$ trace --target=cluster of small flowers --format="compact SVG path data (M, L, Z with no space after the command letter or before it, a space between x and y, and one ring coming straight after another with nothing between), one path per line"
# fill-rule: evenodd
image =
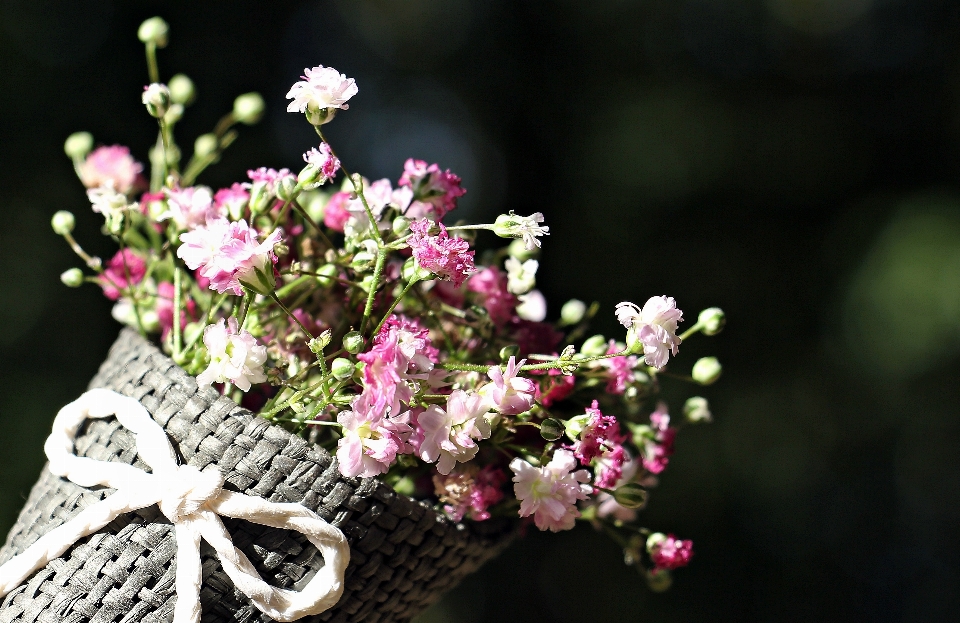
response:
M450 519L482 521L498 515L528 518L541 530L567 531L580 519L629 535L650 534L632 523L673 452L678 427L657 397L661 372L684 340L698 332L711 336L722 328L723 312L705 309L691 329L678 336L683 314L671 296L652 296L642 305L620 302L614 314L627 330L623 342L596 335L576 344L597 308L575 300L564 305L559 322L547 322L547 302L535 286L541 237L549 234L542 215L505 214L488 224L448 226L441 222L466 192L458 175L422 160L407 159L396 183L348 174L321 130L359 92L355 82L330 67L310 67L288 93L289 111L303 113L321 141L304 154L305 166L299 173L262 167L248 172L248 181L217 190L194 183L214 153L225 148L223 126L252 117L249 98L222 121L206 146L182 169L170 130L192 98L183 85L150 85L142 95L162 134L149 182L126 146L92 148L90 135L74 134L66 145L95 212L104 215L104 231L122 247L106 264L86 254L72 236L73 215L57 213L53 224L95 274L86 278L78 268L63 274L68 286L94 280L115 303L114 317L146 334L157 333L164 349L202 385L213 385L264 417L333 450L344 477L381 477L404 493L433 498ZM656 533L647 540L645 573L659 576L690 561L693 543ZM460 232L486 230L514 242L480 266L470 242ZM693 366L694 381L706 386L720 375L717 360L707 357ZM711 420L705 398L688 399L681 424Z

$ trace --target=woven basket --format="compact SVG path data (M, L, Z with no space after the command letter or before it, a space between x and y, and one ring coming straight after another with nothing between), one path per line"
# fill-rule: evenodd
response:
M201 469L212 463L224 474L226 488L278 502L297 502L344 531L352 549L342 597L333 609L301 621L362 622L407 621L504 548L513 534L509 522L452 522L426 504L401 495L376 479L346 478L339 473L336 460L323 449L253 415L210 387L199 389L196 381L135 332L126 328L121 334L89 387L104 387L137 399L166 431L182 461ZM0 622L85 623L158 623L173 620L176 543L172 526L155 506L121 516L94 535L82 539L7 595L0 606ZM317 550L301 534L223 517L236 545L251 560L265 581L279 587L301 589L324 563ZM107 497L112 489L85 489L44 469L0 552L1 564L86 507ZM271 621L235 589L211 548L202 544L203 584L200 595L204 623ZM75 440L76 455L146 467L136 455L133 435L113 419L87 421Z

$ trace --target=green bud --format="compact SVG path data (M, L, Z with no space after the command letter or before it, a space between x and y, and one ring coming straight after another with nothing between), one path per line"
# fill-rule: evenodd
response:
M725 324L725 314L722 309L715 307L703 310L698 317L698 322L702 327L701 331L704 335L709 336L715 335L721 331Z
M640 485L636 483L627 483L617 488L614 492L614 498L616 502L625 508L630 509L638 509L643 507L646 503L648 495L646 490Z
M667 537L663 533L655 532L648 536L645 546L648 553L652 553L655 547L656 547L666 540Z
M692 371L692 376L695 381L702 385L709 385L715 382L720 376L722 371L722 367L718 360L714 357L705 357L698 360L694 365Z
M194 147L194 155L199 158L205 158L215 153L218 147L218 140L215 134L210 133L200 135L196 140Z
M409 257L404 263L401 268L401 277L407 282L415 280L420 281L428 279L431 277L431 273L419 265L414 257Z
M508 247L508 252L511 257L513 257L522 262L537 257L539 254L539 248L535 248L532 250L527 250L524 240L520 239L514 239Z
M277 197L284 201L293 201L299 193L298 185L296 180L290 176L284 176L277 185Z
M590 416L586 414L582 414L568 419L565 423L565 433L568 438L573 441L577 441L585 426L589 420Z
M339 272L337 266L333 264L326 264L317 269L317 277L316 277L318 285L324 287L328 287L332 285L336 282L335 278Z
M265 103L261 95L255 91L238 96L234 101L233 114L237 121L246 125L252 125L257 123L261 118L265 109Z
M169 26L161 17L153 17L144 21L140 26L138 30L138 37L141 42L146 43L153 43L159 48L164 48L168 42Z
M562 306L560 314L561 323L565 325L574 325L580 322L584 317L587 307L583 301L576 299L571 299Z
M519 355L519 345L508 345L500 349L499 353L500 361L507 362L511 356L515 357Z
M351 378L355 371L355 366L353 362L345 358L336 358L331 365L331 371L334 377L338 380L345 380Z
M247 289L263 296L270 296L276 288L276 280L274 276L272 265L268 264L262 268L258 266L254 265L254 271L246 273L238 277L239 283Z
M634 327L631 327L627 330L625 342L630 354L639 355L643 355L644 349L644 343L640 340L638 332Z
M355 254L353 259L351 262L351 268L358 272L362 272L372 268L376 260L376 254L365 251L360 251Z
M608 346L608 342L604 336L597 334L585 340L580 350L581 354L588 356L598 356L606 353Z
M319 359L323 357L323 352L326 346L329 345L332 339L332 331L328 329L321 333L321 335L311 339L308 343L308 346L313 354Z
M645 578L650 589L654 592L664 592L670 588L672 584L672 576L669 570L663 569L654 569L645 572Z
M559 439L563 436L565 428L562 422L554 418L547 418L540 424L540 434L542 438L548 441L555 441Z
M325 124L332 121L338 109L336 108L320 108L320 109L310 106L309 105L305 111L306 120L312 125L317 126Z
M60 277L61 280L64 285L74 288L79 287L84 283L84 275L80 268L70 268L62 273Z
M171 95L171 99L174 103L186 106L192 104L195 99L196 94L194 84L190 78L181 73L175 75L169 80L168 85Z
M330 198L329 194L319 190L313 189L300 194L297 199L298 204L302 206L313 220L318 223L324 220L325 207Z
M708 423L712 421L712 415L710 411L708 402L705 398L698 396L687 398L683 408L683 412L686 420L691 423Z
M365 341L360 333L356 331L351 331L346 334L343 339L343 349L352 354L358 354L363 347Z
M409 218L402 216L398 216L393 220L392 227L393 232L398 236L401 236L405 234L409 228L411 222Z
M75 220L74 216L70 211L60 210L55 213L51 220L51 225L54 232L58 235L63 236L73 231L75 226Z
M163 118L167 111L171 102L169 89L166 85L159 83L150 83L143 92L142 97L142 102L146 107L149 114L156 118Z
M299 173L296 180L305 187L315 187L319 185L318 182L322 176L321 170L316 166L308 163Z
M183 105L174 103L169 108L164 115L164 122L168 124L175 124L181 120L184 112L184 108Z
M88 132L77 132L70 135L66 140L64 146L64 150L67 156L75 160L79 160L86 157L93 147L93 136Z

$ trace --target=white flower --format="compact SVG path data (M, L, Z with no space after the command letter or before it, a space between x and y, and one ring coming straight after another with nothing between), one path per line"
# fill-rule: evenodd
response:
M210 364L197 378L198 384L202 386L218 382L231 382L243 391L248 391L253 383L260 383L266 381L266 376L262 369L267 357L266 346L258 344L256 338L244 330L238 330L237 319L230 317L226 323L222 317L216 325L209 325L204 329L203 340L210 357Z
M498 216L492 228L497 235L504 238L520 238L524 240L526 250L530 251L542 245L537 237L544 235L549 235L549 227L538 225L544 221L543 214L538 212L526 217L520 216L511 211L509 213Z
M172 219L180 230L185 231L191 230L203 225L211 220L226 216L226 206L216 207L213 201L213 197L210 189L203 186L196 186L182 189L164 189L167 199L167 210L157 216L158 221Z
M507 288L509 292L518 295L527 293L535 287L536 283L536 275L539 265L539 261L531 259L521 262L513 257L508 257L504 265L507 272L508 281Z
M575 505L578 500L585 500L592 491L592 487L588 483L591 477L585 469L573 471L577 464L575 456L569 450L559 449L554 452L552 460L545 466L538 468L520 458L514 458L509 467L515 474L513 478L515 495L521 503L519 513L522 518L533 514L538 529L556 532L570 529L574 526L576 517L581 516Z
M427 462L438 461L437 469L440 474L448 475L457 462L466 462L474 458L478 450L475 440L490 438L491 430L490 425L484 417L489 411L486 401L480 394L457 390L448 397L446 411L436 405L432 405L424 412L418 416L418 423L425 435L419 450L420 457Z
M119 233L122 223L124 212L137 206L136 203L130 204L125 194L120 193L115 190L114 184L112 180L98 187L87 191L87 195L92 204L93 211L104 215L107 229L112 233Z
M520 303L516 308L517 315L522 319L535 322L542 322L546 316L546 300L543 294L538 290L533 290L528 293L518 297Z
M628 329L627 342L636 353L642 348L646 364L659 369L665 366L670 354L676 355L681 341L676 334L678 324L682 319L682 311L677 308L675 300L671 297L663 296L654 296L647 301L642 309L630 302L621 302L616 307L616 315L619 322Z
M292 86L286 97L292 99L287 108L287 112L307 112L310 124L319 125L331 120L337 109L347 110L349 106L345 103L359 91L353 78L348 78L334 69L320 65L316 67L304 69L303 79Z

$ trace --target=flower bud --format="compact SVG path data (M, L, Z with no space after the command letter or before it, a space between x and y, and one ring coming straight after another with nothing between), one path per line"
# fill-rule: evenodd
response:
M548 441L555 441L559 439L563 436L565 428L562 422L554 418L547 418L540 424L540 434L542 438Z
M58 235L63 236L72 232L75 226L75 220L74 216L70 211L60 210L55 213L50 221L54 232Z
M291 176L284 176L278 182L276 190L278 198L284 201L293 201L299 193L299 189L297 187L297 181Z
M343 358L336 358L331 365L331 371L334 377L338 380L345 380L351 378L355 370L355 365L350 360Z
M70 268L62 273L60 277L61 280L64 285L74 288L79 287L83 284L84 280L83 272L78 268Z
M722 371L722 367L718 360L714 357L705 357L698 360L694 365L692 371L692 376L695 381L702 385L709 385L715 382L720 376Z
M265 103L261 95L255 91L238 96L234 101L233 110L233 116L237 121L246 125L252 125L257 123L261 118L265 109Z
M644 343L640 340L638 331L634 327L630 327L627 331L625 340L627 349L630 354L641 355L644 353Z
M356 331L350 331L343 337L343 349L352 354L358 354L363 347L364 341L362 335Z
M184 108L183 105L174 103L170 105L163 118L164 122L170 124L175 124L181 120L184 112Z
M648 536L645 546L648 553L652 552L656 546L666 541L667 537L664 533L654 532Z
M576 442L589 420L590 416L586 414L582 414L569 419L564 423L565 429L565 433L569 439Z
M721 331L725 324L725 314L720 308L712 307L702 311L698 317L698 323L702 328L701 330L704 335L709 336L715 335Z
M707 423L712 421L712 415L710 411L708 402L705 398L698 396L687 398L683 408L683 412L686 420L691 423Z
M312 189L319 185L318 182L322 177L322 173L319 167L311 164L308 164L298 173L297 180L303 187Z
M523 239L514 239L508 247L508 252L511 257L513 257L522 262L531 259L536 258L539 254L539 248L535 248L532 250L527 250L526 245Z
M351 268L358 272L362 272L369 269L373 266L376 259L376 255L366 251L360 251L355 254L353 259L351 262Z
M640 485L636 483L627 483L617 488L614 492L614 500L621 506L628 509L638 509L643 507L646 503L648 494L646 490Z
M392 227L393 233L397 235L397 236L401 236L405 234L409 228L410 224L410 219L406 217L402 216L398 216L393 220Z
M519 346L514 344L502 347L499 352L499 357L502 362L507 362L511 357L515 357L519 355Z
M75 160L80 160L86 157L88 153L92 150L93 144L93 136L88 132L77 132L70 135L66 140L64 146L64 150L67 156Z
M430 278L431 274L429 271L421 267L414 257L409 257L404 263L401 268L401 277L408 283L414 280L420 281L425 280Z
M574 325L580 322L583 318L587 309L586 305L583 301L576 299L571 299L562 306L560 314L561 323L565 325Z
M215 134L210 133L200 135L196 140L194 147L194 155L198 158L205 158L215 153L218 146L218 140Z
M181 73L175 75L169 80L168 85L171 95L171 99L174 103L187 106L193 103L196 95L194 84L190 78Z
M664 592L670 588L672 584L672 574L667 569L653 569L645 572L645 576L649 589L655 592Z
M318 269L316 278L319 286L328 287L332 285L336 282L335 279L338 273L338 269L336 265L332 264L325 264Z
M141 42L145 43L152 43L159 48L163 48L167 45L168 41L169 26L161 17L153 17L143 21L138 30L138 37Z
M142 96L142 101L150 115L156 118L163 118L169 107L170 103L170 91L166 85L159 83L152 83L145 87Z
M608 346L606 338L602 335L597 334L585 340L580 350L581 354L588 356L598 356L606 353Z

